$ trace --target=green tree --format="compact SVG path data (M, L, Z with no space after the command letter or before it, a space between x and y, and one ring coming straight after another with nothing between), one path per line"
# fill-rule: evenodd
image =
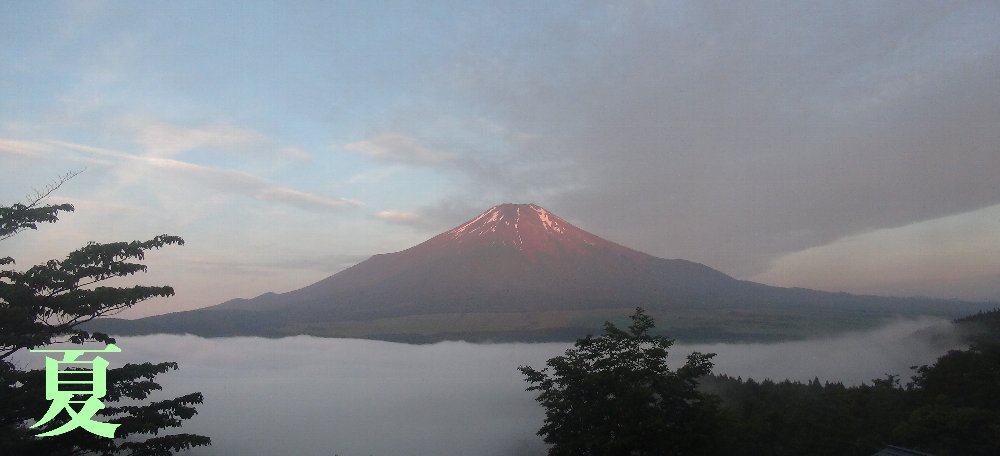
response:
M918 367L909 386L914 408L907 418L895 431L895 437L909 445L941 456L956 455L1000 455L1000 344L982 341L964 350L952 350L940 357L934 365Z
M649 334L655 321L637 307L627 332L606 321L603 336L581 338L564 355L548 359L546 368L539 371L526 365L519 368L530 385L526 390L538 392L537 400L545 408L546 420L538 433L550 445L549 454L553 456L569 455L578 456L615 455L712 454L718 428L717 400L698 391L698 379L711 372L713 354L691 353L683 366L672 372L665 361L673 339Z
M871 385L846 386L840 383L822 383L817 379L804 383L785 380L777 382L767 379L762 381L735 379L725 376L710 376L703 380L702 387L719 395L726 428L724 442L726 455L762 455L785 456L801 455L832 456L868 456L891 444L900 442L889 439L895 426L906 413L906 391L901 388L897 377L890 375L885 378L874 380Z
M724 376L709 376L701 382L701 388L719 395L726 429L724 442L726 455L870 455L888 445L901 446L942 456L1000 455L1000 310L957 319L959 332L972 344L966 349L949 351L933 364L919 367L906 387L900 386L900 376L891 374L867 384L846 387L838 383L819 384L818 378L805 384L786 380L781 382L735 379Z
M170 286L143 286L119 287L101 286L102 282L143 272L147 267L132 260L142 260L147 251L170 245L183 245L183 240L177 236L161 235L150 240L101 244L92 242L59 260L51 260L23 271L13 270L14 258L0 256L0 415L0 454L64 455L97 454L167 455L190 447L211 444L208 437L190 434L159 435L162 429L178 426L196 413L195 405L203 402L202 393L194 393L168 400L143 403L152 392L161 388L154 380L156 375L178 368L174 362L131 364L107 371L107 394L101 401L109 405L99 412L105 421L121 424L114 439L99 437L79 428L59 436L36 439L35 434L56 428L68 420L65 416L35 430L29 430L28 426L43 416L49 405L45 395L43 370L20 370L10 359L16 352L58 342L83 343L87 342L114 343L113 338L101 333L89 333L76 327L97 317L114 314L149 298L171 296L174 292ZM74 211L70 204L45 204L46 198L76 173L62 177L54 184L28 198L28 202L0 207L0 241L8 239L25 230L36 230L39 224L56 222L60 212Z

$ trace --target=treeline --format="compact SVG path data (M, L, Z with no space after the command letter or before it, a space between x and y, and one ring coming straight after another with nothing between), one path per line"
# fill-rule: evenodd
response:
M973 344L967 349L949 351L932 365L916 367L912 377L904 382L899 376L888 376L864 385L847 387L840 383L758 381L714 375L703 378L700 383L701 391L717 397L722 430L720 443L725 454L740 455L871 455L887 445L901 446L937 455L1000 455L1000 311L995 310L959 320L959 325Z
M846 386L840 383L756 381L711 374L713 354L691 353L684 365L672 371L665 361L673 340L649 333L654 321L638 308L627 331L607 322L603 336L580 339L565 355L551 358L542 370L523 365L520 369L546 412L546 420L539 433L549 445L549 456L660 455L847 455L870 456L889 446L903 447L939 456L1000 455L1000 311L983 313L957 321L971 345L966 349L950 351L931 365L917 366L909 379L893 375L858 386Z

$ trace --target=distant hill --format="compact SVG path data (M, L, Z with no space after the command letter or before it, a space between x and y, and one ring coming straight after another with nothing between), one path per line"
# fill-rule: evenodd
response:
M535 204L503 204L491 208L463 224L411 248L391 254L379 254L316 283L288 293L267 293L252 299L235 299L212 307L133 320L104 319L89 326L117 334L189 333L207 336L253 335L270 336L305 334L334 337L356 337L417 342L450 339L483 340L571 340L589 333L598 333L603 320L625 318L636 305L646 308L659 321L662 330L677 338L704 340L775 340L868 327L895 316L933 315L955 317L988 308L990 304L916 298L896 298L833 293L797 288L780 288L736 279L707 266L682 259L663 259L633 250L584 231Z
M963 334L968 341L980 345L990 344L995 345L1000 344L1000 308L996 308L992 310L979 312L956 320L957 325L961 329Z

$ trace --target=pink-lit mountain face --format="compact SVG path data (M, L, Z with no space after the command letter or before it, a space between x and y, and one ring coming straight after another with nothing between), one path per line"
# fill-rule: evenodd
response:
M491 208L473 219L453 229L439 235L411 249L417 251L457 252L496 246L507 246L515 249L527 259L553 258L574 258L583 261L595 255L615 255L641 262L648 261L654 257L608 241L582 230L535 204L502 204Z
M215 307L251 310L283 309L312 318L380 318L403 315L466 312L490 312L593 309L598 308L659 307L672 302L686 301L706 288L729 287L740 282L709 267L684 260L665 260L613 243L583 230L535 204L502 204L491 208L466 222L407 250L389 254L380 254L308 287L280 295L269 294L250 300L234 300Z

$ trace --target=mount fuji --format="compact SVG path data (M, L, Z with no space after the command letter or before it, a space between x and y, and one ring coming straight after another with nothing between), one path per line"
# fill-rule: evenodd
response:
M582 230L536 204L502 204L493 207L462 224L404 251L377 255L311 285L283 294L268 293L251 299L236 299L208 308L132 320L106 319L93 322L92 328L119 334L166 332L211 336L250 335L275 336L306 334L333 337L356 337L419 342L452 339L479 340L562 340L598 332L603 320L623 318L637 306L646 308L671 336L688 339L735 340L774 340L872 326L890 317L922 315L959 316L983 308L986 304L916 298L896 298L833 293L797 288L781 288L739 280L702 264L680 259L663 259L619 245Z

